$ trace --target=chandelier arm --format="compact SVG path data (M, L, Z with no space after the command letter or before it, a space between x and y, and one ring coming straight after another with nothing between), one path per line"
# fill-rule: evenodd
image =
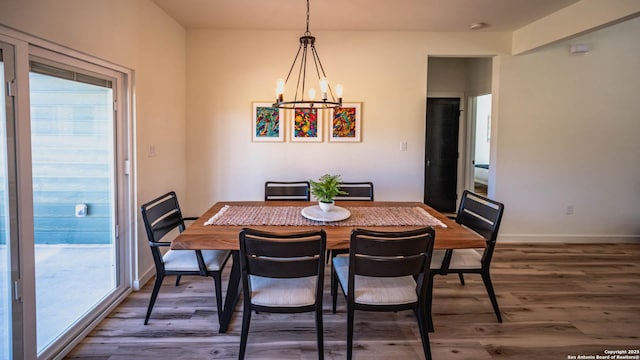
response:
M304 61L302 77L302 86L301 99L303 102L305 97L306 83L306 72L307 68L308 52L308 43L305 43L304 48L305 46L303 61Z
M319 79L321 78L320 75L320 71L322 74L322 76L326 78L326 74L325 73L318 54L314 45L311 46L311 47L316 69L317 74Z
M285 80L285 84L287 83L294 68L300 53L302 49L303 44L300 44L300 45L297 52L293 62L291 66L287 76Z
M318 65L320 62L320 68L322 68L320 59L319 58L316 51L315 46L312 46L311 48L315 67L317 76L319 81L321 79L320 72ZM326 79L326 76L323 70L322 74Z
M300 100L304 100L304 80L305 82L304 70L306 66L306 62L307 50L306 44L301 43L301 47L305 46L304 47L301 58L300 65L298 72L298 76L294 98L294 101L297 101L299 92L301 87L302 87L301 91L302 89Z
M323 77L326 78L326 75L320 59L318 54L317 53L315 46L312 46L312 49L314 57L314 62L316 58L317 59L316 70L318 74L318 78L320 79L320 73L318 70L318 64ZM330 95L332 100L335 101L335 97L333 93L330 83L327 82L328 91Z

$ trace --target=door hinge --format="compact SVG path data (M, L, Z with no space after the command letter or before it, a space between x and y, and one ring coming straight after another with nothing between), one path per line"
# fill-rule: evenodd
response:
M117 223L115 226L115 237L117 241L119 238L119 226Z
M20 302L22 302L22 285L20 280L16 280L13 284L13 292L14 300Z
M125 175L129 175L130 173L130 162L129 160L125 160L124 165L124 173Z
M117 100L114 99L113 102L113 111L116 112L117 112Z
M16 83L15 79L11 80L6 82L7 96L11 97L15 97L16 91Z

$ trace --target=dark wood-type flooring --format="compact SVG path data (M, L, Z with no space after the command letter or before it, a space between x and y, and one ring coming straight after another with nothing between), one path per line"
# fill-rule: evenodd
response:
M515 359L567 359L572 355L604 355L606 350L640 350L640 244L552 244L515 245L499 243L494 259L492 274L504 322L497 323L480 276L466 276L466 286L461 286L456 275L436 277L433 306L435 330L430 336L433 359ZM174 286L174 278L166 279L148 326L144 326L143 321L152 283L147 284L142 291L133 293L68 355L67 359L237 359L241 321L241 300L227 334L219 334L213 289L213 282L210 278L184 277L179 287ZM358 359L423 359L419 334L413 312L406 311L395 313L356 312L354 357ZM247 354L248 359L316 359L315 329L313 313L299 314L274 314L260 313L252 317ZM344 300L339 298L337 314L332 314L327 270L324 303L324 331L325 355L326 359L344 359L346 351L345 337L346 319Z

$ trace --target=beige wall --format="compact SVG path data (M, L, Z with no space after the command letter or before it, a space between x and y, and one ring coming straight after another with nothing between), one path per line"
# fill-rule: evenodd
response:
M325 123L325 141L321 143L251 143L251 101L273 101L275 80L286 75L298 45L299 32L222 31L209 30L190 30L188 34L187 57L188 159L189 203L193 212L201 212L214 201L229 199L255 200L264 198L264 181L274 179L288 180L316 178L327 172L341 174L344 180L372 180L375 185L376 200L421 200L423 192L424 126L428 55L491 55L510 50L509 34L452 34L345 32L318 32L316 45L328 77L343 84L345 89L344 100L362 102L362 143L331 143L327 141ZM408 141L408 151L400 152L400 141Z
M640 32L640 20L636 19L575 39L592 43L593 51L581 57L570 56L567 42L544 47L524 55L510 56L510 37L506 34L317 32L318 50L329 77L345 84L345 101L363 101L363 142L355 144L339 144L327 142L319 143L251 143L251 101L271 101L276 78L285 76L297 46L298 33L237 31L193 30L188 32L187 53L188 174L190 211L200 213L213 202L228 199L262 199L264 181L271 179L289 180L315 178L326 172L340 174L347 180L373 180L378 200L421 200L423 195L424 122L428 56L495 56L493 69L494 116L492 165L495 198L507 204L501 240L575 241L639 239L638 216L640 169L637 159L640 149L632 135L640 133L640 124L634 114L640 113L639 103L634 100L639 90L637 63L640 52L635 38ZM408 152L401 152L399 146L402 140L408 141ZM565 215L566 205L574 205L575 215ZM468 86L454 76L452 82Z
M185 124L186 60L186 31L152 3L146 0L77 1L73 0L0 0L0 24L7 26L133 70L135 75L135 120L136 168L137 182L135 191L140 204L161 193L173 189L186 200L186 128ZM153 267L144 229L140 223L138 244L139 250L139 274L134 274L135 278L141 277ZM149 143L156 145L157 156L150 158L146 156ZM135 204L136 217L139 218L139 204Z
M621 238L628 236L640 237L640 126L640 103L637 98L640 91L640 17L584 36L542 48L526 54L501 58L498 138L498 162L496 168L496 197L506 202L505 219L502 236L514 240L559 239L574 240L594 238L601 240ZM592 51L581 56L570 55L569 44L579 42L590 44ZM575 205L575 215L565 215L566 205Z

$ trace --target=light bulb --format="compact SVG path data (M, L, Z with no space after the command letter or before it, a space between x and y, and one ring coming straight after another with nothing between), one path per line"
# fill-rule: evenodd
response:
M282 94L284 93L285 81L285 80L281 78L277 80L276 93L277 95Z
M337 84L335 88L336 92L336 96L339 98L342 98L343 94L343 86L341 84Z
M316 93L315 89L314 88L310 88L309 91L309 97L311 101L313 101L315 97Z
M328 80L326 78L322 78L320 81L320 89L322 93L326 93L328 89Z

